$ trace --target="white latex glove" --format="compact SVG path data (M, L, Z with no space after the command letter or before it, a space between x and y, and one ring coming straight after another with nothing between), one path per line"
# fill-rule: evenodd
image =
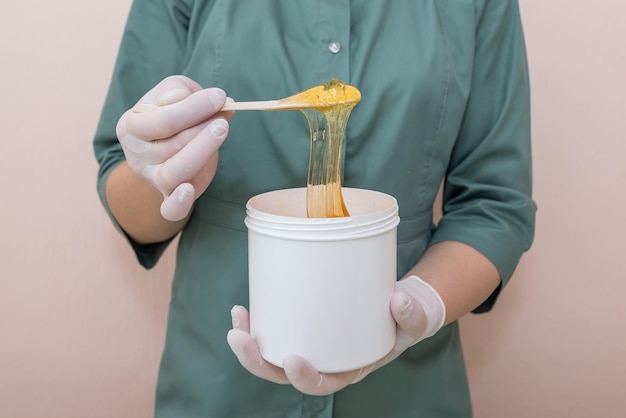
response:
M262 357L257 342L250 336L249 316L247 310L240 306L236 306L231 310L233 326L227 337L228 343L242 365L251 373L261 378L280 384L291 384L300 391L312 395L325 395L337 392L350 384L358 382L370 373L393 360L409 347L435 334L443 325L446 314L445 305L435 290L428 284L416 276L411 276L397 282L396 289L390 301L391 312L397 324L396 344L389 354L377 362L357 370L330 374L317 372L305 359L294 355L285 357L282 369L265 361Z
M117 124L117 135L130 168L137 174L144 178L163 194L164 200L160 210L162 215L166 220L176 221L184 218L190 211L196 198L207 188L214 176L217 165L218 149L227 137L229 127L228 120L232 117L232 113L219 112L227 99L223 90L216 88L204 88L189 78L182 76L173 76L165 79L150 91L131 109L124 113Z

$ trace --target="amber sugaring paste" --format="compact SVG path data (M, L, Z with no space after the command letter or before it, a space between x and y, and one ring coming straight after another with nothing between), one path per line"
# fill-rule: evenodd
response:
M308 217L317 218L329 218L350 216L343 199L341 187L341 166L343 145L347 123L351 112L354 107L361 99L361 93L357 88L335 79L329 82L304 91L296 96L302 102L317 104L313 107L300 109L307 119L310 129L310 156L308 172L306 201Z

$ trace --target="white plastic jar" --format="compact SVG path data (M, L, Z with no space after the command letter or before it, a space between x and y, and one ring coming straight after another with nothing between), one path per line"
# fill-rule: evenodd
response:
M249 239L249 269L251 334L257 340L263 357L269 362L281 367L285 356L292 354L304 357L320 372L337 372L355 369L368 365L385 356L393 347L395 340L395 323L390 313L389 302L396 283L396 232L399 221L397 201L387 194L369 190L342 188L344 200L351 216L342 218L306 218L306 188L271 191L254 197L248 201L246 223Z

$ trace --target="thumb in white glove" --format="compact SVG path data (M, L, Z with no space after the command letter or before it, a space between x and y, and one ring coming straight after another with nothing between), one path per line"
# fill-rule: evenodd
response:
M446 315L446 308L439 295L431 285L414 275L397 282L396 291L391 302L391 310L397 324L396 342L393 351L401 352L420 341L433 335L443 326Z
M117 126L117 135L130 168L153 185L165 197L160 211L164 218L175 222L187 216L196 198L207 188L214 176L217 166L218 149L226 138L228 133L228 121L233 114L219 111L227 100L225 92L217 88L204 89L192 80L183 76L173 76L165 79L143 97L134 108L126 112L120 119Z

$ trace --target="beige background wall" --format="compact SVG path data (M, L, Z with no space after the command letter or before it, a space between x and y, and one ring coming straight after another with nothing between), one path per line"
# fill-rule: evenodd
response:
M153 392L163 336L173 262L171 249L154 271L141 271L102 211L95 192L95 166L90 143L107 85L130 0L91 2L75 0L24 2L0 0L0 125L2 132L0 163L0 417L20 418L151 417ZM626 92L625 3L619 0L521 0L532 74L535 175L535 195L539 205L537 239L493 313L463 319L463 335L477 417L493 418L552 417L621 417L626 379L626 305L626 244L626 133Z

